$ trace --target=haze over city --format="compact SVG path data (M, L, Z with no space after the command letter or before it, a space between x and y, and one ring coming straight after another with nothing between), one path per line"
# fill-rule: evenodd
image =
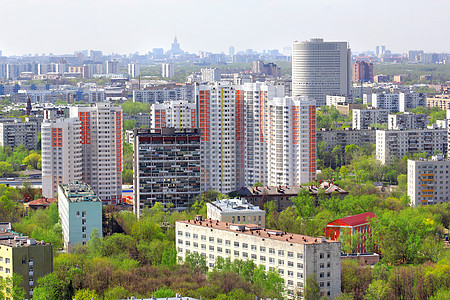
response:
M309 1L301 0L274 1L270 0L228 1L210 1L200 0L192 1L170 0L166 1L120 0L109 1L103 0L88 1L36 0L3 0L1 4L2 10L2 23L12 25L10 29L3 29L0 41L0 48L5 56L41 53L64 54L83 49L101 50L105 53L146 53L155 47L169 48L174 36L177 36L183 50L193 53L200 51L226 52L229 46L233 46L238 50L253 49L257 51L289 47L294 40L306 40L312 37L322 37L328 40L339 40L348 41L353 52L372 50L379 44L385 45L394 52L403 53L411 49L422 49L426 51L445 52L450 48L450 41L442 37L442 30L450 27L450 21L446 14L450 8L450 2L446 0L427 1L427 5L417 0L380 1L334 0Z

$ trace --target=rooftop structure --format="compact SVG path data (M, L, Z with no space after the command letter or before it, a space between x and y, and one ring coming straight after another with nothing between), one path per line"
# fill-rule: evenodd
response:
M211 219L220 221L227 222L242 224L256 224L263 227L265 226L265 211L260 209L259 207L248 203L246 199L219 199L213 202L207 204L207 217Z

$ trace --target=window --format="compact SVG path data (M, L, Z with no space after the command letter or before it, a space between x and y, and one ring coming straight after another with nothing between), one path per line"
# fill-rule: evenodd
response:
M319 255L320 259L322 259L324 258L324 253L320 253L320 257Z
M255 245L251 245L251 250L253 251L257 251L257 246Z
M293 252L288 252L288 257L292 258L293 256Z
M5 258L5 263L10 263L10 261L11 263L10 258Z
M302 279L303 277L303 273L297 272L297 278Z
M198 239L198 234L193 234L193 239Z
M260 248L260 252L264 252L265 254L266 250L266 247L261 246Z
M320 263L320 269L323 269L324 267L324 263Z
M247 243L243 243L242 245L243 249L248 249L248 244Z
M264 256L260 256L260 261L265 262L266 261L266 257Z
M0 271L3 271L3 267L0 267Z
M201 244L201 249L206 250L206 245L205 244Z
M303 254L301 253L297 253L297 259L303 259Z
M288 280L288 285L291 286L293 285L293 281L292 280Z
M269 254L275 254L275 249L273 248L269 248Z
M303 282L299 282L297 283L298 287L303 287Z
M280 256L284 256L284 251L282 250L278 250L278 255Z
M231 254L231 250L229 249L225 249L225 253L227 254Z
M327 272L327 277L330 277L331 275L331 273L329 272Z
M280 275L284 275L284 270L283 269L279 269L278 271Z
M225 245L229 246L231 244L230 240L226 240L225 243Z
M236 251L235 249L234 254L235 256L239 256L239 251Z
M182 231L178 231L178 236L182 236L183 235Z
M297 263L297 268L299 269L303 269L303 263Z
M248 258L248 253L247 252L243 252L243 257Z
M196 242L194 242L193 245L195 248L198 248L198 243Z
M330 286L330 282L328 280L327 285L328 288Z
M222 243L222 239L221 238L217 238L217 244L221 245Z
M283 266L284 264L284 260L279 259L278 261L278 265Z
M327 264L327 268L330 268L331 265L329 261Z
M321 278L325 277L324 276L324 273L322 271L319 276Z
M215 255L211 254L209 255L209 259L214 260L214 256Z
M327 253L327 258L330 258L331 256L331 254L329 253Z
M239 247L239 242L234 241L236 242L234 242L234 247Z
M295 264L291 261L288 261L288 267L293 267L294 265Z
M190 241L185 241L185 245L188 246L190 246Z
M251 258L252 260L256 260L257 259L257 255L255 254L251 254Z
M7 274L10 274L10 269L8 268L6 268L5 271Z
M269 263L273 264L274 262L275 264L275 259L271 257L269 257Z
M324 287L324 282L320 282L319 285L321 288Z
M205 235L201 235L201 239L202 241L206 241L206 236Z
M183 244L183 240L179 239L178 238L178 243L181 244Z
M293 273L294 275L293 271L288 271L288 275L289 277L293 277Z
M210 251L214 251L214 246L211 246L210 244L209 249Z
M0 262L4 261L3 260L3 257L0 256Z
M188 232L186 232L185 235L187 238L190 238L190 233Z

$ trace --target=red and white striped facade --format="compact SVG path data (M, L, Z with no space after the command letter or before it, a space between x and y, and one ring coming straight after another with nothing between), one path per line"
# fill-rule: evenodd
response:
M165 127L170 128L196 128L196 103L190 103L187 101L167 101L163 103L151 104L151 120L152 128L161 128Z
M95 106L85 107L71 107L70 112L70 116L79 119L81 126L81 141L83 157L83 174L82 178L85 183L89 184L99 198L106 203L111 204L118 204L122 203L122 180L123 158L123 145L122 128L123 124L122 113L122 109L117 106L112 106L108 103L96 103Z

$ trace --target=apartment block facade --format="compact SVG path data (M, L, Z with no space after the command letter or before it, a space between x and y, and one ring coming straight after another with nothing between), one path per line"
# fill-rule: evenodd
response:
M267 270L276 270L285 281L287 298L294 298L303 294L306 278L314 273L319 284L321 294L330 298L335 298L340 294L341 278L340 242L328 240L320 237L312 237L289 233L277 230L265 229L257 225L235 224L208 219L204 220L180 221L176 222L176 244L179 260L183 262L187 254L196 253L205 257L208 266L211 270L219 258L229 259L253 260L256 265L261 265Z
M62 229L65 250L71 252L74 246L78 244L84 245L89 239L90 234L96 229L99 237L102 237L102 201L96 195L89 185L82 182L76 182L58 185L58 208Z
M384 164L392 162L396 158L400 159L404 156L410 154L426 152L428 157L435 154L435 152L446 153L448 141L447 134L447 130L443 129L427 129L423 130L376 130L376 158Z
M450 160L444 159L442 155L438 156L434 156L432 159L422 160L408 160L408 195L411 201L411 206L416 207L423 205L432 205L449 201L450 194L449 182Z
M407 112L402 114L389 114L388 119L388 129L397 130L419 129L423 129L427 128L428 122L427 115L423 114L415 114Z
M51 244L36 240L25 236L21 236L9 230L0 230L0 279L10 278L15 274L22 276L22 281L20 285L25 291L25 299L32 299L34 290L37 285L37 280L53 271L53 252ZM6 287L5 294L5 299L13 299L12 295L9 294L8 289L11 287Z
M325 142L326 146L326 151L332 151L335 146L341 146L345 150L345 146L353 144L359 146L370 144L375 144L376 140L376 130L369 130L325 130L317 131L317 142Z
M214 220L236 224L253 224L265 227L265 218L266 212L255 205L251 204L245 199L234 198L236 199L218 199L215 201L207 203L207 218Z
M357 130L366 129L370 128L374 124L382 124L387 123L389 114L389 109L377 109L371 108L369 109L354 109L352 112L352 128Z
M144 208L150 208L157 202L163 203L168 209L170 204L171 209L180 211L186 209L196 196L200 194L200 133L198 129L187 129L162 128L158 129L134 129L133 138L133 150L134 154L133 169L134 211L139 218Z
M118 204L122 202L122 189L123 149L122 126L123 128L122 110L120 107L112 105L108 103L96 103L95 105L87 107L70 107L70 116L79 119L81 126L81 141L83 156L83 171L82 180L86 183L90 185L98 197L103 201L110 204Z
M151 128L196 128L197 124L196 104L186 101L166 101L163 103L151 104Z
M60 118L51 120L47 119L42 122L41 129L42 173L42 195L47 198L54 198L58 190L60 184L67 184L76 181L81 180L82 176L82 162L83 156L81 140L81 125L78 118Z
M8 146L14 149L21 145L30 150L37 150L37 140L38 126L36 122L20 122L20 120L16 120L15 122L4 122L0 123L0 147L6 147Z

